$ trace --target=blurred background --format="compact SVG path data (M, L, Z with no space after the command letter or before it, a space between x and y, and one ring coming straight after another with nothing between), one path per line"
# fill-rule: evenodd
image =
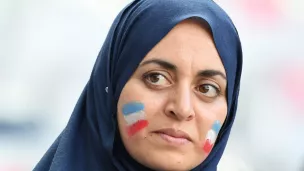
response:
M0 0L0 171L24 171L32 169L65 126L77 100L89 77L96 58L111 24L117 13L131 0ZM244 58L244 65L238 113L236 119L227 148L219 165L219 171L304 171L304 57L302 53L304 36L304 1L298 0L216 0L232 18L239 31L243 46Z

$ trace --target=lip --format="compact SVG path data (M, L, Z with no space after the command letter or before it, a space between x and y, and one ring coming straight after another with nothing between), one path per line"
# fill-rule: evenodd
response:
M161 138L171 143L180 144L185 144L192 141L189 135L183 131L174 129L172 128L164 128L166 129L162 129L155 131L154 132L154 133L159 134Z

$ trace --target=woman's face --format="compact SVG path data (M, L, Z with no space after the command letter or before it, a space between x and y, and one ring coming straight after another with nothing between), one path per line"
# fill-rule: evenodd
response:
M211 34L206 27L194 20L185 20L172 29L145 57L141 62L137 69L122 90L117 106L119 131L126 149L133 158L140 163L150 168L158 170L189 170L200 164L209 154L217 137L219 131L227 113L226 92L226 74L220 58L215 47Z

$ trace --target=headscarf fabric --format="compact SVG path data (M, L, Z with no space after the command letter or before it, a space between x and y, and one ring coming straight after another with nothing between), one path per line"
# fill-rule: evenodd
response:
M227 77L227 99L228 113L220 132L214 147L209 155L200 165L193 169L195 171L216 171L218 163L224 151L236 113L242 66L242 52L240 40L236 29L233 23L227 14L216 3L211 0L135 0L128 5L118 14L111 27L104 43L99 53L89 80L84 89L74 109L70 119L67 125L34 169L34 171L140 171L151 170L135 161L128 153L124 147L119 134L117 122L117 103L121 92L124 86L136 69L141 61L152 48L175 26L182 21L191 18L197 18L207 23L210 27L215 45L224 66Z

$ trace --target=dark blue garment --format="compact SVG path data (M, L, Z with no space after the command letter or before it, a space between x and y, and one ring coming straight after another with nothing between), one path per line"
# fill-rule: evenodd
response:
M206 160L193 170L215 171L226 145L236 112L242 65L242 53L241 46L238 34L231 20L223 10L211 0L135 0L121 11L115 20L109 32L97 59L90 78L78 102L66 127L38 164L34 170L39 171L135 171L140 171L151 170L141 165L131 158L124 147L118 132L116 118L116 109L119 96L124 86L141 61L150 50L176 25L183 20L194 17L206 21L209 25L211 29L216 47L221 58L226 71L227 79L227 96L228 114L225 122L221 130L215 146Z

